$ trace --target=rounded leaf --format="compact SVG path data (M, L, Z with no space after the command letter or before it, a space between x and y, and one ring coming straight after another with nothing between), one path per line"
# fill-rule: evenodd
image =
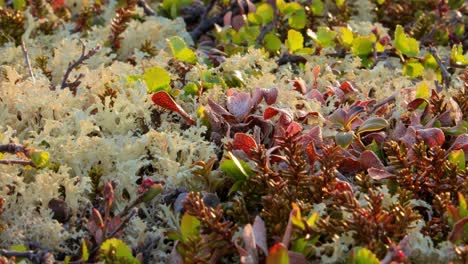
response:
M370 118L364 121L364 122L358 129L356 133L356 134L360 134L365 132L376 131L380 130L388 126L388 122L384 119L383 118L373 117L375 118Z

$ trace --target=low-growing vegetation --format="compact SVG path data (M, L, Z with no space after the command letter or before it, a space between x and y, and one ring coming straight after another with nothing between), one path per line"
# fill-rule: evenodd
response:
M0 0L0 199L0 263L271 263L468 263L468 69L467 6L464 0L311 0L297 1L275 0L88 0Z

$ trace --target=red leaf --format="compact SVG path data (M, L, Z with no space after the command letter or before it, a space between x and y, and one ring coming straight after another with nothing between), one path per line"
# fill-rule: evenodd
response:
M416 136L422 138L429 147L441 146L444 142L445 141L445 137L444 133L441 129L437 128L428 128L426 129L420 129L416 131Z
M462 239L463 238L464 230L465 225L468 225L468 217L464 217L464 218L460 220L455 223L453 229L449 235L448 238L448 240L454 243L457 241Z
M450 150L453 150L466 149L464 148L468 146L468 134L463 134L459 136L455 139L455 140L450 148Z
M224 16L224 18L223 16L224 26L229 26L231 25L232 15L232 11L228 11Z
M55 12L59 7L63 7L65 5L65 1L63 0L53 0L51 6L52 4L52 7L54 11Z
M298 78L293 80L293 85L294 89L302 94L306 94L307 90L306 84L304 80L302 78Z
M245 23L244 17L241 15L237 15L233 17L231 21L233 29L234 28L237 32L241 27L242 29L242 27Z
M316 80L319 76L320 72L320 66L318 65L314 67L313 70L314 77Z
M413 111L417 109L418 107L424 103L426 103L426 105L428 105L428 101L426 99L422 98L418 98L414 100L409 103L408 102L407 108L409 111Z
M266 263L269 264L284 264L289 263L288 249L287 248L283 243L277 243L271 247L269 253L269 254L266 259Z
M350 82L346 81L345 81L340 85L340 89L346 94L351 92L355 92L356 90L352 85Z
M396 175L389 172L383 169L371 168L367 169L369 176L375 180L381 180L396 177Z
M234 136L233 145L233 149L238 149L243 150L250 158L250 153L251 149L255 149L257 146L256 142L255 141L251 136L244 133L236 133Z
M301 125L294 121L292 121L288 126L286 130L287 134L290 136L294 135L302 131L303 129Z
M167 92L163 91L160 91L152 95L152 100L155 104L168 110L170 110L176 112L183 117L186 121L188 123L191 125L195 125L195 121L191 119L187 113L177 104Z
M369 150L365 150L367 151L362 152L359 158L359 162L360 162L362 167L365 169L371 168L384 169L384 166L380 160L374 152Z

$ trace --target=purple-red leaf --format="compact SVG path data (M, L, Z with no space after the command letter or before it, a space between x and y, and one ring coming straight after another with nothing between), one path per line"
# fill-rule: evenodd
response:
M153 103L168 110L170 110L176 112L184 118L184 120L191 125L195 125L195 121L191 119L187 113L177 104L167 92L163 91L160 91L153 94L152 99Z
M365 150L367 151L362 152L359 158L359 160L361 164L361 166L365 169L371 168L384 169L384 166L380 160L374 152L369 150Z
M464 234L464 229L465 225L468 225L468 217L464 217L464 218L460 220L455 223L453 228L450 234L449 235L448 240L454 243L457 241L462 239Z
M416 136L422 138L426 144L430 147L440 146L444 143L445 139L445 137L444 133L441 129L437 128L428 128L424 129L420 129L416 131Z
M396 175L389 172L383 169L374 168L370 168L366 171L368 171L369 176L375 180L381 180L396 177Z
M228 92L228 96L227 101L227 110L237 118L241 119L245 117L250 111L252 108L252 101L250 95L247 93L241 92L234 89L230 89Z

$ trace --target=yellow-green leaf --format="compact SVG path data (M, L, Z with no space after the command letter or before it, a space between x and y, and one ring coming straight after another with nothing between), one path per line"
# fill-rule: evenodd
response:
M350 132L338 132L335 136L335 140L336 144L337 144L343 148L347 148L351 143L353 141L354 133L353 131L348 131Z
M261 17L261 22L263 25L267 24L272 21L274 15L274 11L272 6L270 4L264 3L257 7L255 14L260 17Z
M403 72L404 74L413 78L421 77L424 71L424 66L419 62L415 60L409 60L411 61L407 61L403 66Z
M326 27L318 27L317 32L308 31L308 33L311 37L319 46L324 47L335 47L335 43L334 41L336 37L337 33L333 31Z
M373 52L373 42L370 36L364 37L366 36L359 36L353 40L352 46L351 50L354 55L359 56L366 56Z
M228 152L228 157L231 159L227 159L222 162L220 166L221 170L236 181L243 181L250 177L253 173L251 169L247 163L243 161L238 159L230 152Z
M465 56L463 53L463 48L462 44L458 44L460 45L454 45L452 48L450 58L452 63L459 65L465 66L468 65L468 55Z
M197 58L195 52L188 47L185 42L181 37L177 36L174 36L168 39L167 38L168 43L174 57L179 60L192 64L194 64L197 62Z
M275 34L272 32L270 32L266 34L263 40L263 41L265 48L266 48L271 51L274 52L280 49L281 47L281 41L279 37Z
M451 152L448 157L448 160L459 167L461 169L459 170L464 170L466 168L465 161L465 157L464 152L461 148L460 150L456 150Z
M290 52L294 53L295 51L303 48L303 45L304 39L301 33L295 30L292 29L288 31L288 37L286 41L286 46Z
M413 57L418 55L419 53L419 44L416 40L416 39L409 37L405 34L402 26L401 25L397 25L395 32L395 36L394 40L395 48L397 49L402 53L408 56Z
M369 250L365 248L360 248L356 250L354 250L353 254L352 263L355 264L379 264L379 259Z
M318 212L316 212L310 216L307 220L308 225L312 227L315 227L316 225L316 221L318 220L319 216Z
M170 85L171 77L167 71L161 67L157 66L147 69L142 77L146 84L147 88L150 93L156 92L161 90L170 91L171 89Z
M13 0L13 6L15 10L19 10L21 11L26 9L26 0Z
M191 215L187 213L185 213L182 218L181 223L181 233L183 242L187 242L190 239L199 235L200 233L199 229L200 225L200 221L194 216Z
M301 212L299 207L296 203L292 203L292 207L291 220L294 226L296 226L303 230L304 230L305 227L303 221L302 223L302 219Z
M353 43L354 38L353 33L348 27L340 27L338 30L338 40L340 43L341 44L347 48L351 47L351 46Z
M431 91L427 83L428 82L423 81L418 84L416 90L416 98L420 98L429 99L430 95L430 91Z
M89 252L86 244L84 238L82 241L82 250L81 248L82 252L81 261L86 262L88 261L89 257Z
M310 7L313 14L316 15L321 15L323 13L324 7L322 0L312 0L311 3Z
M49 152L39 151L37 152L33 152L31 155L31 160L36 168L43 168L47 166L49 161Z
M111 238L104 241L99 250L99 259L115 259L116 263L126 263L139 264L139 261L132 255L132 251L126 243L121 240L115 238Z

